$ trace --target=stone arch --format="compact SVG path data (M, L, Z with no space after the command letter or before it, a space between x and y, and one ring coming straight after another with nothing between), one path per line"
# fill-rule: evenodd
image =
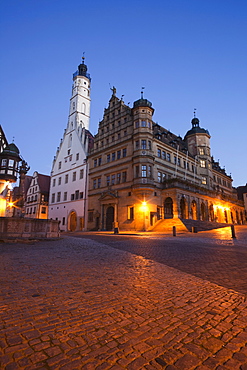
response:
M75 211L71 211L68 218L68 230L73 232L74 231L77 229L77 215Z
M114 215L114 207L112 206L108 206L106 212L106 230L110 230L109 231L113 229Z
M191 203L191 216L193 220L197 220L197 204L195 200L194 199Z
M209 217L211 222L213 222L215 219L214 212L214 208L212 203L209 207Z
M164 216L165 220L167 218L173 218L173 201L171 197L167 197L164 202Z
M202 202L201 205L200 209L201 208L200 212L201 210L201 219L202 221L206 221L207 219L207 217L206 206L204 202Z
M182 219L186 219L187 217L187 203L185 197L183 196L180 201L180 216Z

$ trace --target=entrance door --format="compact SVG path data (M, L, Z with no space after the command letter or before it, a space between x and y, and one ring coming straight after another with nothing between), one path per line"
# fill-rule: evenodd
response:
M113 229L114 215L114 208L113 206L109 206L107 209L106 214L106 230L111 230Z
M181 217L182 219L186 219L186 202L183 196L180 201L180 211Z
M71 212L69 219L69 231L75 231L77 227L77 217L76 212L72 211L74 212Z
M165 219L169 218L173 218L173 202L172 198L169 197L165 199L164 206L164 217Z

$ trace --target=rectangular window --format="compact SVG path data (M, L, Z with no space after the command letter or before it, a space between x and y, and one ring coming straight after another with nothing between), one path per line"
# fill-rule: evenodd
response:
M171 161L171 157L170 153L167 153L167 161L171 162L169 161Z
M46 207L41 207L41 212L42 214L46 214Z
M58 185L61 185L61 177L59 177L58 180Z
M51 203L53 203L55 202L55 193L52 194Z
M139 149L139 141L138 139L135 143L136 150L137 149Z
M68 183L68 174L66 174L65 177L65 183Z
M128 206L128 210L127 208L128 214L128 220L134 220L134 207L132 206Z
M162 181L162 173L160 172L158 172L158 182L161 183Z
M148 177L151 178L152 176L152 167L150 166L148 166Z
M148 149L151 150L151 141L149 139L148 144Z
M61 198L61 192L58 192L57 195L57 202L60 202Z
M76 190L75 193L75 200L78 200L79 198L79 190Z
M101 186L101 178L98 178L98 188L102 187Z
M162 159L165 160L166 160L166 152L164 151L162 151Z
M65 217L63 217L62 221L62 225L65 225Z
M76 156L76 161L79 160L79 153L77 153Z
M160 159L161 157L161 149L158 149L157 151L157 155Z
M94 167L98 166L97 165L97 159L94 159Z
M115 175L114 173L111 177L111 184L114 185L115 183Z
M140 173L142 173L142 177L147 177L147 166L146 165L142 165L141 168L142 168L142 172Z
M107 163L111 162L110 161L110 154L108 154L107 157Z
M88 214L88 222L93 222L93 211L89 211Z
M205 168L206 166L206 161L204 160L200 160L200 166L201 168Z
M146 127L146 121L142 120L141 125L143 126L141 127Z
M135 124L135 128L139 128L139 121L136 121Z
M117 159L120 159L121 157L121 150L118 150L117 153Z
M80 192L80 199L83 199L83 192Z
M138 179L139 175L139 166L136 166L135 169L136 176Z
M56 183L56 179L53 179L53 187L55 187Z
M71 194L71 201L74 201L75 195L73 194Z
M76 181L76 172L73 172L72 177L72 181Z
M164 173L162 173L162 181L165 181L166 179L166 174Z
M199 153L200 155L204 155L204 148L199 148Z
M179 157L178 159L178 166L182 165L181 164L181 161Z
M80 172L80 179L83 179L84 173L84 169L81 169Z
M122 173L122 181L123 183L126 182L127 178L127 172L125 171L123 172Z
M110 186L110 176L108 175L106 179L106 185L109 186Z
M187 162L187 170L190 170L190 164L191 163Z
M97 184L97 180L95 178L93 181L93 189L96 189Z
M125 147L122 152L123 153L123 157L126 157L127 153L127 149Z
M98 159L98 166L100 166L102 162L102 158L100 156Z
M177 164L177 158L178 157L174 156L174 164Z
M67 201L67 192L64 192L64 199L62 200Z
M61 160L58 165L58 169L61 169Z
M141 140L141 149L144 149L145 151L146 147L146 140Z
M121 181L121 173L117 173L117 183L118 185Z
M115 161L115 156L116 158L115 153L116 152L112 153L112 161Z
M202 177L202 184L206 185L207 184L207 180L206 177Z

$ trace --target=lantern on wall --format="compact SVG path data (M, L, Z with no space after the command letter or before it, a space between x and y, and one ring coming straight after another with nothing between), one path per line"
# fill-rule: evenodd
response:
M7 145L0 154L0 181L1 183L8 182L16 182L18 175L18 169L19 163L21 160L19 149L17 147L14 143L10 143L12 144Z

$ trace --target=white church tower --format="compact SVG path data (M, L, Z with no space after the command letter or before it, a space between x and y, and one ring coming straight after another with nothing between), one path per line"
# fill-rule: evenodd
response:
M53 161L51 176L49 203L49 218L60 220L60 229L64 231L86 230L85 222L87 191L87 176L88 172L87 163L87 155L88 147L92 144L93 138L89 131L90 113L90 86L91 80L90 76L87 72L87 67L84 62L84 56L82 62L78 67L78 69L73 75L72 95L70 101L70 105L68 123Z

